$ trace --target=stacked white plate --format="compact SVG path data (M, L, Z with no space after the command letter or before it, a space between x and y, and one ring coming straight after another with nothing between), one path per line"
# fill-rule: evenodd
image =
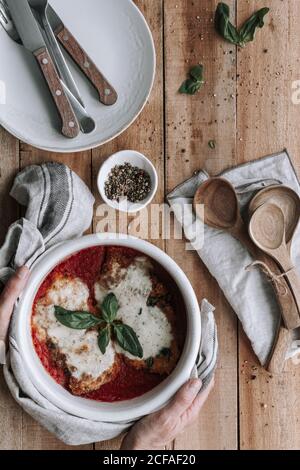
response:
M87 109L96 122L97 128L92 134L81 134L75 139L68 139L61 135L59 125L59 118L51 96L34 58L31 53L11 39L0 26L0 124L21 140L39 148L59 152L75 152L96 147L114 138L126 129L137 117L146 103L152 88L155 72L155 51L151 32L141 12L131 0L51 0L50 3L85 50L116 90L119 98L114 106L105 106L99 102L97 92L74 64L66 53L66 57L80 90Z

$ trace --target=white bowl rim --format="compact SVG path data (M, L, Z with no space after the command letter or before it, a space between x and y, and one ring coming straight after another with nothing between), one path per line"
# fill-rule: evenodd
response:
M100 234L87 235L78 239L60 243L49 250L37 260L31 270L29 281L16 306L14 317L17 346L31 382L44 397L57 408L75 416L95 421L122 422L136 419L162 408L174 395L178 390L190 377L196 361L200 346L201 332L201 325L200 310L196 295L187 277L175 261L159 248L144 240L123 234L104 233ZM36 293L43 279L58 263L72 254L83 249L98 245L107 245L131 247L151 257L164 267L178 285L186 305L187 317L187 333L184 348L180 359L176 367L170 376L149 392L139 397L121 402L107 403L75 397L53 380L43 367L33 347L30 324L32 304Z
M155 196L158 188L158 175L155 167L151 161L145 155L138 151L134 150L121 150L109 156L102 164L99 170L97 178L97 186L100 194L103 200L107 205L113 209L133 214L142 210L150 204ZM126 210L119 206L114 202L110 200L106 197L104 189L104 185L101 180L105 181L105 180L108 175L107 167L109 167L112 160L116 159L116 164L118 164L117 159L125 157L128 154L128 161L130 164L130 155L136 157L142 161L146 163L151 170L154 180L154 184L149 195L145 198L145 202L135 203L128 203L128 207ZM133 164L138 166L138 162Z

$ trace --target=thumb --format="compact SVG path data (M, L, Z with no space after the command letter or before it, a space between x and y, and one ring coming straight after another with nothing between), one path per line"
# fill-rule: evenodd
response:
M170 404L168 404L164 411L168 412L177 416L181 416L191 405L197 396L201 388L202 384L201 379L191 379L179 390Z
M19 268L16 273L12 276L6 285L0 297L0 338L4 339L6 335L14 305L20 294L24 288L27 282L29 275L29 269L24 266Z

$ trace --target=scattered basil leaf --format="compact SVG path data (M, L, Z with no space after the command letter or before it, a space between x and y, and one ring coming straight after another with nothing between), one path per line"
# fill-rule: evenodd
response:
M198 81L198 80L202 81L203 79L203 65L199 64L193 67L192 67L189 73L191 77L192 78Z
M153 365L154 361L153 357L150 357L146 359L145 362L148 368L151 368Z
M218 4L215 15L215 27L218 33L226 40L240 47L244 47L248 42L253 41L256 29L264 27L264 19L265 15L269 12L269 8L263 8L254 13L244 24L238 32L237 28L230 22L230 10L228 5L222 2Z
M74 329L79 329L77 330L86 329L100 324L104 321L89 312L79 311L71 311L55 305L55 316L58 321L65 326Z
M262 28L264 25L264 19L265 15L269 12L269 8L263 8L253 14L244 24L240 30L239 34L240 36L240 41L239 46L244 47L247 42L249 42L253 41L256 29L257 28Z
M98 344L99 348L103 355L105 354L106 350L107 347L110 341L110 328L111 327L107 326L101 330L100 331L98 337Z
M215 149L216 147L216 142L215 140L211 140L208 142L208 146L212 149Z
M103 319L108 323L112 323L115 319L119 308L118 302L116 297L114 293L109 293L105 298L101 306L102 314Z
M197 93L201 87L202 86L202 82L190 78L185 81L184 81L179 90L180 93L185 94L193 95Z
M203 66L199 64L191 68L188 79L184 81L179 89L179 92L185 94L193 95L200 90L204 82L203 77Z
M162 348L159 354L159 356L162 356L167 358L170 359L171 355L171 350L168 348Z
M232 43L237 45L239 43L240 37L238 32L236 28L232 24L229 19L230 11L229 6L224 3L219 3L216 10L215 17L215 27L217 31L223 38Z
M128 352L134 356L141 358L143 357L143 350L136 334L133 329L129 326L124 324L113 324L113 328L117 341L121 348Z

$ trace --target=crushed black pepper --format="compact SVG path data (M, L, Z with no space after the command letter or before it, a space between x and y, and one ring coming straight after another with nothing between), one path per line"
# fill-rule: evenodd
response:
M104 188L106 197L111 200L115 200L118 202L126 197L129 202L136 203L145 199L151 191L151 179L149 174L144 170L126 162L121 165L116 165L111 171L105 183L105 187Z

